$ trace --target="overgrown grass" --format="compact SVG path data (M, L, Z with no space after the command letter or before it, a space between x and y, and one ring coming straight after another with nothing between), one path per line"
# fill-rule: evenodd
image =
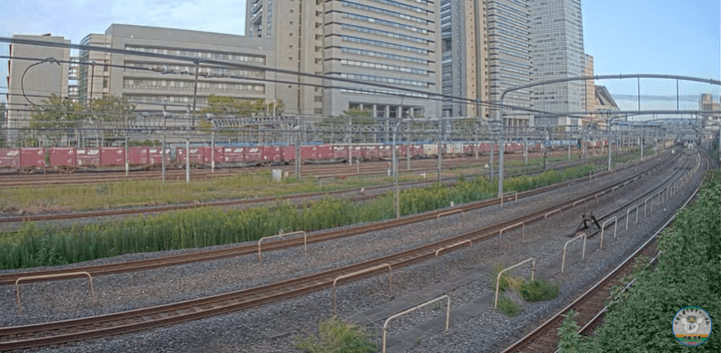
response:
M534 302L552 299L558 296L560 290L558 284L551 282L545 278L522 283L518 289L523 299L529 302Z
M204 247L257 240L262 237L277 234L281 229L287 232L301 230L310 231L391 218L395 216L392 194L388 194L362 203L354 203L347 200L327 199L313 202L303 210L278 202L274 208L262 207L243 210L231 210L223 211L212 207L171 212L153 216L129 218L119 222L97 225L76 225L69 229L60 230L37 227L31 223L26 224L20 234L0 235L0 269L33 267L63 263L72 263L132 253ZM404 190L400 195L400 207L402 215L407 215L447 207L451 201L458 204L496 197L496 182L483 177L478 177L472 180L459 181L454 187L448 187L435 184L427 188ZM521 176L506 180L506 190L522 191L585 175L595 167L582 166L568 169L563 172L549 171L534 177Z
M376 352L378 348L376 344L372 341L370 334L364 331L361 327L342 321L338 317L333 317L323 321L319 325L319 329L318 336L295 337L295 346L303 351L311 353L369 353Z
M514 317L520 314L521 310L521 306L512 300L505 296L504 296L499 299L498 306L498 310L507 316Z

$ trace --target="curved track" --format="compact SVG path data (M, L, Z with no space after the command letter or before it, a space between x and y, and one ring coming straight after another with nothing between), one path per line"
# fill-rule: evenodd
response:
M605 311L604 305L611 287L617 284L619 279L632 271L633 259L642 254L651 257L655 252L656 236L675 219L675 214L652 236L639 248L607 275L563 309L525 336L504 350L503 353L520 352L552 352L556 350L558 345L558 329L564 320L563 316L571 310L578 312L577 320L584 325L579 333L587 333L599 325ZM699 167L705 169L713 163L704 154ZM697 189L681 208L686 206L695 196L699 189Z
M616 183L595 188L584 195L552 205L528 214L468 233L394 254L307 276L234 292L172 304L93 317L41 324L6 328L0 329L0 349L13 349L48 345L137 331L146 329L254 307L329 287L336 277L383 263L387 263L396 268L431 258L437 249L465 240L470 240L476 242L496 237L503 227L520 222L531 222L543 218L545 213L560 208L571 208L576 203L593 200L600 192L609 193L666 166L677 158L677 154ZM401 222L410 223L406 218L352 229L351 231L364 232L391 222ZM406 217L415 221L428 215ZM466 207L479 207L480 202ZM564 187L556 184L553 188ZM240 255L236 253L230 256Z

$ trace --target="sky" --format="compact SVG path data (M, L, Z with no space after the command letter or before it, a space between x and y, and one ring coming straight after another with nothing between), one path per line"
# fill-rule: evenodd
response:
M689 76L721 80L720 0L582 0L585 52L594 56L595 74L623 74L656 73ZM89 33L103 33L113 23L132 24L187 29L244 35L245 2L240 0L176 0L172 1L150 0L78 0L72 1L0 0L0 36L9 37L15 34L42 34L49 33L65 37L78 44ZM612 95L619 95L617 102L622 109L637 109L637 99L622 99L622 95L637 95L637 83L635 79L597 81L608 87ZM676 82L668 80L641 80L641 95L676 96ZM718 86L680 81L680 95L697 97L702 93L712 93L717 102L721 91ZM642 109L675 109L676 101L642 100ZM681 109L696 109L699 104L695 101L681 101ZM8 45L0 42L0 55L8 55ZM7 77L7 63L0 65L0 76ZM0 84L0 92L4 92L5 83L3 79Z

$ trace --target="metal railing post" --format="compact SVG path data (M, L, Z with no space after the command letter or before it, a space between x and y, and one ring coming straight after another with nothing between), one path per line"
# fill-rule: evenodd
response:
M278 235L269 236L259 239L258 244L258 256L257 256L259 261L262 261L261 244L262 241L266 239L277 238L292 235L299 234L303 234L304 236L304 252L307 253L307 233L304 231L297 231L295 232L278 234Z
M347 274L336 277L333 283L332 289L333 307L333 316L337 315L336 289L337 282L341 279L345 279L376 271L383 268L388 268L389 273L388 278L388 282L389 294L393 295L392 294L392 282L391 273L392 269L391 265L385 263L373 267Z
M88 272L74 272L70 273L65 273L48 275L34 276L21 277L17 279L15 283L16 295L16 301L20 312L23 312L21 303L21 299L19 287L19 282L26 280L54 279L66 277L74 277L83 275L88 276L89 282L89 288L91 292L92 303L95 304L95 300L96 301L92 277Z
M530 258L522 262L505 269L499 272L497 276L496 290L494 304L494 308L497 308L498 297L500 281L500 278L503 273L503 272L507 271L524 264L529 261L532 261L532 265L531 280L532 282L534 280L535 270L535 258Z
M392 319L402 316L426 306L434 303L443 299L447 299L446 318L446 322L445 329L446 333L449 329L450 307L451 301L449 295L444 295L442 296L399 313L392 316L387 319L384 324L383 330L382 353L386 353L387 330L388 324Z
M583 260L585 257L585 241L586 235L585 233L581 233L581 234L566 242L564 246L562 258L562 264L561 273L563 273L565 268L565 264L566 252L568 244L580 238L580 237L584 237L584 249L582 257Z

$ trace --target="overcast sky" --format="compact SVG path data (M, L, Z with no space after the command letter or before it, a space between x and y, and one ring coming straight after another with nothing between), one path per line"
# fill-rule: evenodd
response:
M582 0L584 27L585 51L595 57L595 74L663 73L708 78L721 79L720 0ZM76 44L89 33L103 33L113 23L134 24L237 34L244 35L245 0L206 0L202 1L184 0L167 1L151 0L77 0L73 1L49 0L0 0L0 36L7 37L17 34L39 34L50 33L68 38ZM641 82L643 94L675 96L675 81L646 80ZM636 80L612 81L596 82L608 87L612 94L636 94ZM714 93L715 101L719 99L719 88L706 84L681 83L681 95L696 95L702 92ZM653 108L675 108L675 102L643 102L642 107ZM618 99L622 108L635 109L636 101ZM0 55L8 55L8 45L0 42ZM0 76L7 76L7 64L1 64ZM688 108L698 107L696 102L681 103ZM4 80L0 84L0 92L6 92L3 88L6 84Z

